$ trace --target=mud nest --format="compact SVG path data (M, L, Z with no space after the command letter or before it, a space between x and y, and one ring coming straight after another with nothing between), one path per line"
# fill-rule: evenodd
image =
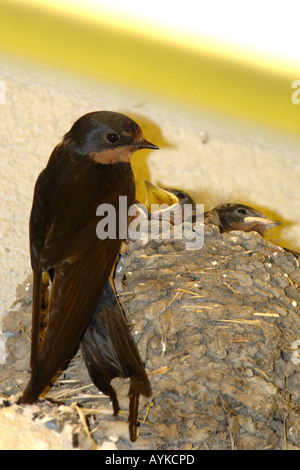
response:
M7 430L0 438L0 448L89 448L112 449L300 449L300 359L298 355L300 344L300 274L298 258L254 233L236 232L221 234L216 230L206 230L204 247L198 251L186 250L185 240L128 240L128 252L122 254L116 269L115 283L118 296L129 321L152 385L153 395L150 400L141 398L139 437L135 444L129 442L127 422L128 410L128 381L114 379L112 383L118 393L121 409L119 417L113 417L108 397L101 395L91 382L80 354L74 357L47 396L31 406L17 406L13 401L24 388L29 376L30 328L31 322L31 284L27 279L17 291L18 304L4 319L3 328L7 336L7 361L1 372L1 390L0 427ZM30 429L39 437L30 439ZM47 437L50 433L54 441Z

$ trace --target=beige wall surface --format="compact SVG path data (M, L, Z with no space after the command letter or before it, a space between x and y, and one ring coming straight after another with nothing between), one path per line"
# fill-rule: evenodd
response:
M132 161L137 181L138 198L143 199L145 179L164 186L177 187L191 192L198 202L205 204L205 210L220 202L239 202L249 204L286 223L280 230L273 231L269 238L278 243L300 249L300 197L299 192L300 170L300 152L297 138L247 123L234 121L228 117L215 115L206 110L193 110L181 103L168 102L164 98L107 83L103 83L81 76L72 76L62 71L50 69L3 55L0 59L0 82L5 91L0 107L0 179L0 254L1 260L0 283L0 320L15 299L16 288L30 273L30 265L28 245L28 223L35 180L45 165L53 148L76 119L84 113L96 110L107 109L126 113L137 121L143 129L145 137L160 146L160 151L144 151L134 155ZM0 344L0 363L4 352L4 337Z

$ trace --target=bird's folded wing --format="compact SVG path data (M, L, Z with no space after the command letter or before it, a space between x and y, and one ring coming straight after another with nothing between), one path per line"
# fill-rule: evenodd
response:
M49 383L55 374L63 367L66 360L69 356L75 353L81 339L95 309L112 267L120 249L120 240L96 240L76 262L71 263L67 261L55 268L55 273L50 296L48 324L45 335L36 357L32 357L31 363L32 369L32 380L36 393L40 394Z

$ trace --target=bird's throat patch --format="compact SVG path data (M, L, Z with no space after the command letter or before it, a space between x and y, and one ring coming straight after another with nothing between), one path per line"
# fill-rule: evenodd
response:
M106 149L105 149L99 152L93 152L89 153L89 155L96 163L107 164L112 164L120 162L129 162L133 151L134 150L129 147L116 147L118 148Z

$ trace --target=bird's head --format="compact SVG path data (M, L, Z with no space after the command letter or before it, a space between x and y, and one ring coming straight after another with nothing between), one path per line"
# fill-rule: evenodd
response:
M143 148L154 149L159 148L144 138L142 131L138 124L126 115L120 113L109 111L98 111L86 114L79 118L73 125L70 130L63 138L63 145L68 149L76 153L87 155L97 163L108 164L106 163L129 162L131 154L135 151Z
M240 204L223 204L213 209L218 212L220 223L220 230L224 232L239 230L250 232L251 231L255 231L264 236L266 231L276 226L281 224L281 222L271 220L257 210L248 206Z

